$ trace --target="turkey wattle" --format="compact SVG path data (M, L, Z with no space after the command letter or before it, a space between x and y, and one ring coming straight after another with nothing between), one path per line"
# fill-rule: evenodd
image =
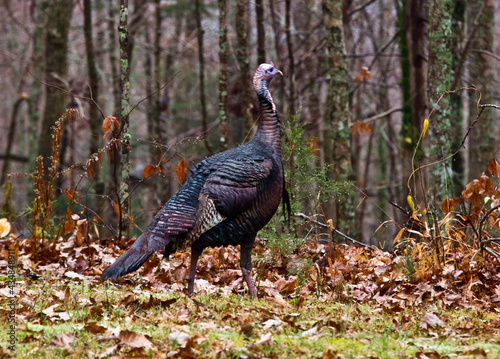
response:
M191 263L188 282L188 292L193 293L197 261L204 248L209 247L233 245L241 245L240 266L251 296L257 297L251 274L251 254L257 232L269 222L279 206L284 190L284 177L281 156L281 133L279 117L268 88L271 80L277 74L282 73L271 64L260 64L255 73L253 82L261 107L261 113L257 123L257 128L254 138L249 142L234 149L219 153L207 158L195 166L190 177L181 188L163 207L154 218L145 232L141 234L129 249L104 271L101 278L117 278L138 269L154 252L164 250L165 257L178 250L191 247Z

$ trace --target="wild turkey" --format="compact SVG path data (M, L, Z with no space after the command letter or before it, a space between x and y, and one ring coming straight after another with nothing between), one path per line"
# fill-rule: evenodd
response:
M188 293L193 293L197 261L204 248L209 247L233 245L241 245L240 266L251 296L257 297L251 274L251 254L257 232L268 223L278 208L284 189L284 177L281 156L281 133L279 117L268 88L273 77L282 71L277 70L272 63L262 64L256 70L253 81L261 107L261 114L258 120L256 133L251 141L234 149L222 152L205 159L192 169L190 177L176 194L159 211L146 230L123 255L103 272L101 279L116 278L136 270L155 252L164 249L164 257L191 246L191 259L188 283Z

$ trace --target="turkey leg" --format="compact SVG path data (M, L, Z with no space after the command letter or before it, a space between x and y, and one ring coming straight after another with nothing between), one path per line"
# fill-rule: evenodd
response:
M190 268L188 280L188 294L192 295L194 290L194 284L196 272L198 258L199 258L203 251L203 249L192 246Z
M246 243L241 245L240 259L240 265L242 272L243 277L248 286L251 297L257 299L257 296L251 273L252 269L251 255L254 241L255 237L249 242L251 243Z

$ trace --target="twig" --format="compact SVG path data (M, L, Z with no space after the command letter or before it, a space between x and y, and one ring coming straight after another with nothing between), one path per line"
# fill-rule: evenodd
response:
M130 117L129 116L135 108L137 108L140 104L161 91L168 85L169 85L172 80L177 76L178 72L174 74L170 80L169 80L162 86L152 93L148 95L147 96L136 103L127 114L126 117Z
M492 248L485 247L484 250L485 250L495 257L500 263L500 254L497 252L491 249Z
M461 77L461 71L464 64L466 56L468 52L471 42L474 37L479 25L479 21L483 11L484 3L482 2L476 18L474 21L470 35L462 52L460 58L459 63L455 72L454 80L450 88L454 88L457 86L458 82Z
M476 53L481 53L491 57L498 61L500 61L500 56L497 55L486 50L476 49L470 51Z
M341 232L334 227L331 231L356 244L372 249L377 249L371 245L366 244L358 241L352 238ZM330 229L331 227L328 225L315 220L308 216L302 213L297 213L293 216L305 219L317 225Z
M376 115L368 118L362 121L364 123L366 123L374 121L387 116L395 112L398 112L404 110L400 107L395 107Z
M478 106L481 108L487 108L485 107L500 109L500 106L492 104L482 104Z
M82 207L85 211L91 212L100 222L102 222L105 227L115 236L117 235L115 230L106 222L92 209L81 203L76 202L72 202ZM100 196L102 197L109 197L107 196ZM99 198L99 195L97 195L98 196Z
M376 1L377 0L370 0L366 2L366 3L359 6L355 8L350 12L349 12L348 16L351 16L357 12L361 11L362 10L370 5Z
M486 249L484 245L487 242L483 241L482 242L483 227L484 223L490 215L492 213L498 209L499 207L500 209L500 204L489 209L481 219L479 223L478 238L479 243L482 250Z
M80 96L72 92L58 86L50 84L47 83L37 77L28 69L27 68L27 72L38 82L47 87L50 87L55 89L65 94L75 98L81 99L90 103L96 106L103 119L106 117L98 105L94 100L92 97Z
M438 160L431 163L425 164L418 167L413 170L408 179L407 183L407 187L410 194L412 194L410 184L412 178L415 174L417 172L424 168L432 166L436 164L444 162L456 155L464 146L465 142L469 135L472 129L479 120L483 112L486 107L495 107L495 105L482 106L480 102L482 95L478 88L473 85L469 87L464 87L457 90L449 91L445 91L440 97L434 105L431 111L425 119L429 120L432 114L442 99L445 95L454 94L464 90L474 90L478 92L479 96L476 106L478 113L477 117L470 126L463 138L461 143L456 151L443 159ZM421 132L420 136L414 151L412 158L412 167L413 169L414 160L419 146L423 138L424 132Z

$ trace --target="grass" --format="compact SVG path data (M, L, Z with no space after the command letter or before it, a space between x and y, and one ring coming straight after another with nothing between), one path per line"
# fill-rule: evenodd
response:
M16 356L22 358L52 358L65 356L69 358L122 356L157 358L171 357L230 358L359 358L366 357L391 358L500 357L499 316L495 311L486 313L461 308L445 309L437 301L418 307L401 310L381 306L375 301L364 303L334 301L327 296L317 297L309 295L300 300L285 300L279 295L250 300L246 294L207 294L202 290L192 297L185 295L183 288L172 290L150 287L146 282L141 285L101 283L93 279L84 281L46 276L39 280L18 281L17 309L18 313ZM435 314L444 324L422 329L421 321L426 312ZM7 316L1 316L0 336L6 338L8 329ZM142 345L135 333L143 334L151 343L150 347ZM123 338L127 330L133 333L131 342ZM5 357L9 352L3 347L2 353Z

